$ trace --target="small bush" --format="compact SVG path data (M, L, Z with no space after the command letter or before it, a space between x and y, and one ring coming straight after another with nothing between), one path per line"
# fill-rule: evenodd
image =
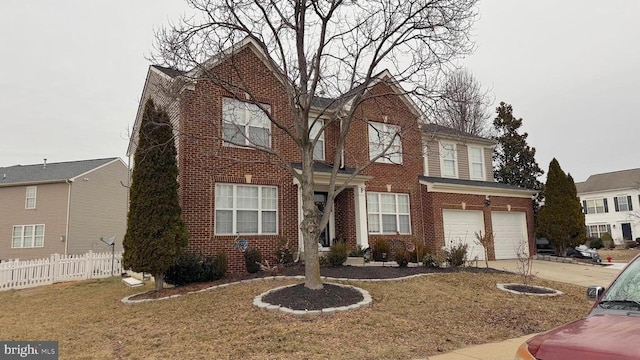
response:
M588 238L587 243L588 247L590 248L601 249L604 245L602 239L595 237L591 237L593 238Z
M418 263L418 257L422 257L429 252L424 244L416 241L413 242L415 249L415 250L411 252L410 251L411 257L410 263L411 262Z
M244 253L246 268L249 273L256 273L260 271L260 263L262 262L262 258L260 250L256 248L247 248Z
M442 261L441 257L434 255L430 253L426 253L424 257L423 258L423 266L429 268L440 268Z
M194 254L184 253L176 261L164 274L164 280L169 284L176 286L180 286L192 283L205 282L218 280L225 275L227 268L227 258L224 253L220 253L213 258L209 257L203 258Z
M450 267L458 267L463 266L466 260L467 256L468 244L459 243L457 244L451 244L450 246L443 249L446 259L446 261Z
M319 256L319 264L321 267L325 267L329 265L328 257L326 255L323 255Z
M331 266L341 266L346 260L348 256L348 247L346 243L340 241L336 241L330 248L327 258L328 261Z
M614 244L612 236L608 233L604 233L601 235L601 239L603 243L603 246L608 249L612 249L615 248L615 244Z
M409 251L402 249L400 249L395 252L394 259L396 262L400 267L406 267L411 259L412 255Z
M276 257L277 264L287 266L293 264L294 260L293 253L290 247L290 241L284 238L282 238L278 245L276 250L274 254Z
M357 247L349 252L349 257L363 257L365 253L365 249L363 249L361 245L357 245Z
M387 241L383 239L376 239L376 240L373 246L372 251L374 261L389 261L390 253L390 247ZM386 259L385 257L384 259L382 254L386 254Z

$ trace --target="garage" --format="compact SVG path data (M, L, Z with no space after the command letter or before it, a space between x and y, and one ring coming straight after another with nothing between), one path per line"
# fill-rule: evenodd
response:
M484 248L476 241L475 232L485 232L483 212L479 211L451 210L443 210L443 220L445 244L449 247L449 244L466 243L468 246L468 252L467 259L473 259L484 260Z
M492 221L492 225L494 236L494 247L496 260L503 259L512 259L517 258L518 252L523 252L529 255L529 248L527 240L526 220L525 213L519 212L491 212Z

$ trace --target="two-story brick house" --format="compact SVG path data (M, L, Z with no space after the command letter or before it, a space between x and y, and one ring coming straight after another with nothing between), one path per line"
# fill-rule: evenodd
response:
M208 62L208 79L198 78L193 70L188 73L156 66L150 66L128 152L131 157L135 150L135 140L144 104L149 97L168 109L176 134L181 204L190 235L188 250L210 255L218 251L228 252L231 271L241 271L244 266L241 255L232 245L239 234L269 258L282 238L289 240L293 247L303 248L299 225L302 218L301 196L298 182L282 162L300 170L301 157L295 143L258 111L255 101L285 128L292 127L294 122L284 82L259 45L248 39L228 53ZM375 83L366 91L372 95L358 105L345 142L344 151L335 156L340 124L326 127L314 151L314 178L316 203L321 211L326 200L330 172L338 166L337 184L349 179L348 187L338 195L327 228L322 230L319 247L327 249L335 238L343 238L352 246L368 247L377 238L425 242L433 251L445 245L445 232L458 236L463 229L458 225L455 233L450 232L449 210L460 210L463 217L480 209L482 222L471 223L476 231L490 231L501 226L492 223L492 215L499 211L521 214L527 220L517 224L524 240L533 240L531 191L496 184L492 179L491 158L493 142L464 134L446 132L434 127L420 128L422 115L387 71L377 74ZM318 97L314 102L313 115L330 116L349 104ZM274 155L237 145L243 138L265 146ZM238 88L245 90L233 93L212 79L224 79L225 84L241 82ZM388 147L389 155L378 159L369 166L365 166L381 152L381 147ZM177 87L177 96L168 97L162 89ZM438 146L455 146L455 151L446 154ZM381 139L380 134L401 133L399 137ZM246 102L249 91L254 102ZM229 116L237 120L230 125ZM441 167L451 173L442 174Z
M71 254L83 254L90 250L97 252L111 250L99 238L106 240L115 235L115 249L121 252L124 233L126 229L128 167L118 158L107 158L65 162L47 163L0 167L0 241L0 260L17 259L40 259L54 253L66 255Z

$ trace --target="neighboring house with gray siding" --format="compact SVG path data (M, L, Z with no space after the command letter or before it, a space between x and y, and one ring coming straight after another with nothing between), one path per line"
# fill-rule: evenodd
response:
M625 240L633 240L640 237L640 168L592 175L584 182L576 183L577 192L582 204L585 215L585 223L588 236L601 237L603 233L607 232L611 234L616 244L623 244Z
M33 165L18 165L0 168L0 260L17 259L34 259L46 257L53 253L66 254L83 254L91 250L95 252L109 251L110 247L100 241L101 236L107 239L112 236L116 237L116 251L122 250L122 242L126 229L128 168L119 157L55 163L44 163Z

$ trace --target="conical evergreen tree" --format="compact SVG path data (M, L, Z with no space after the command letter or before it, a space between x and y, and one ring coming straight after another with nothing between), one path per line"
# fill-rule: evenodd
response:
M569 175L567 176L561 168L555 157L550 164L544 193L545 199L545 204L540 211L538 217L537 235L543 237L547 237L554 248L557 255L562 256L566 256L566 250L570 247L574 247L583 243L585 239L585 228L584 217L573 178Z
M188 236L186 228L181 217L182 213L179 202L177 176L176 149L173 138L173 131L167 112L156 108L151 98L146 103L140 126L138 143L134 156L134 166L130 191L130 204L128 216L127 229L123 243L125 252L123 257L124 265L134 271L152 273L156 282L156 290L161 290L163 286L163 274L174 261L187 244Z
M494 139L499 143L493 156L494 166L494 177L498 182L521 187L533 190L540 190L539 196L534 204L534 209L537 213L538 205L542 201L543 185L537 178L545 173L539 166L535 159L536 150L527 144L528 133L519 134L519 130L522 125L523 119L518 119L513 116L513 110L511 105L501 102L499 107L496 110L497 115L493 123L494 128L497 134Z

